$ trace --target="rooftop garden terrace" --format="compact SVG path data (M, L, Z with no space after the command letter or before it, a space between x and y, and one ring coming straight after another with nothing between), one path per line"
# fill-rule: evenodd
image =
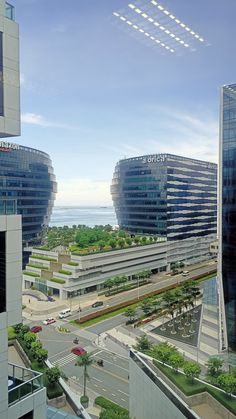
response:
M85 255L98 252L104 252L112 250L116 250L133 247L134 246L141 246L165 241L165 237L149 236L135 236L130 234L123 230L113 231L112 226L108 225L103 226L96 226L92 228L84 226L76 226L70 227L66 226L62 227L53 227L49 228L46 236L45 236L43 245L38 249L43 250L52 250L57 248L58 246L62 246L68 249L74 254L79 255ZM72 260L71 265L78 266ZM38 259L42 258L43 260L44 257L39 256Z
M167 342L163 342L158 344L154 344L144 335L137 338L137 343L135 349L148 355L152 358L153 368L157 368L156 372L160 371L186 396L191 396L205 392L209 393L213 397L228 410L235 415L236 413L236 369L232 367L230 372L227 372L227 367L224 362L220 357L214 356L209 358L205 365L206 372L202 372L202 367L199 363L191 361L187 361L177 348Z

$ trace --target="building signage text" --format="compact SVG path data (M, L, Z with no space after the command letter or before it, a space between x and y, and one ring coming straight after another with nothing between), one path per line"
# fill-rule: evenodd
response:
M145 163L153 163L164 162L165 160L165 155L161 154L159 155L152 155L143 157L142 162Z
M19 144L7 142L5 141L0 141L0 151L7 152L13 151L14 150L18 150L19 148Z

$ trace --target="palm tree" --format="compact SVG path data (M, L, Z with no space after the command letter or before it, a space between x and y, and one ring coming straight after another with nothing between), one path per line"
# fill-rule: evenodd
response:
M84 374L83 372L84 379L83 392L83 396L86 397L86 386L87 378L89 378L87 371L88 366L89 366L93 363L93 359L91 358L92 354L90 354L86 353L86 354L80 356L79 355L75 364L76 366L83 367L84 369Z

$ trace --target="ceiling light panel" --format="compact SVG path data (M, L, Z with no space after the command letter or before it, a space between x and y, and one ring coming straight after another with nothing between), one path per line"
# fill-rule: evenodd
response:
M113 12L113 16L117 17L121 21L129 25L129 27L134 29L136 30L147 38L154 42L161 47L162 47L167 51L171 53L175 53L175 49L171 46L166 43L163 39L159 39L155 36L152 34L151 34L138 25L137 26L136 22L132 21L130 17L124 16L120 13L116 12Z
M143 36L147 43L152 43L161 47L167 51L180 53L188 50L192 51L196 51L196 45L205 43L204 37L197 33L188 25L178 17L171 12L162 2L163 0L130 0L124 8L113 12L113 16L117 18L117 22L124 23L126 28L134 29L134 31L139 37Z
M177 18L168 10L161 4L158 2L154 0L151 0L150 3L157 8L158 11L160 11L168 17L174 22L178 24L179 25L181 29L183 29L189 34L193 35L193 37L201 42L205 42L204 38L192 31L190 27L188 26L183 22L179 19Z

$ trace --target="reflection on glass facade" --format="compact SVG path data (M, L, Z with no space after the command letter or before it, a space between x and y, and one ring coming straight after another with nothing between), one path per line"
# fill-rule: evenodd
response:
M0 152L0 202L5 200L16 201L17 214L22 214L22 230L23 246L28 246L40 244L42 234L43 230L47 227L52 210L57 186L50 157L46 153L27 147L19 146L19 149L10 148Z
M221 200L222 204L221 213L221 242L222 260L221 269L225 308L225 313L227 329L228 343L229 348L236 351L236 270L235 266L236 254L236 84L229 86L224 86L222 92L221 115L222 126L221 129L221 165L220 169L221 181Z
M111 188L111 193L119 225L131 232L167 236L168 240L179 240L216 234L217 216L217 165L212 163L187 158L168 154L159 154L157 155L145 156L122 160L116 165Z
M3 116L4 114L4 100L3 83L3 34L4 33L0 32L0 116Z

